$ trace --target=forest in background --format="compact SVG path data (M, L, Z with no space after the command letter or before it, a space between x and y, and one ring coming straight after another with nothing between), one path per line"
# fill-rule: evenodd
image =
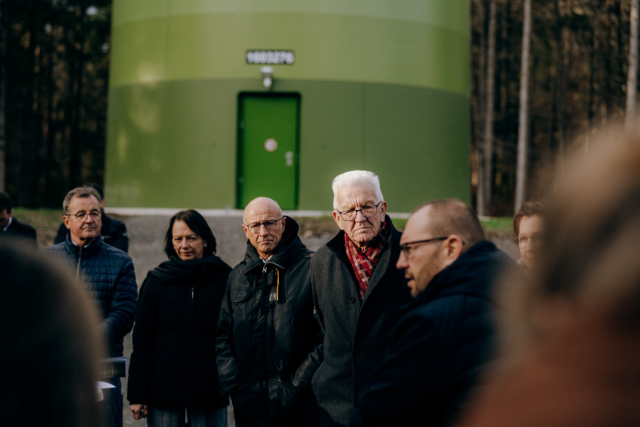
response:
M632 6L635 0L471 0L471 94L472 124L471 152L472 190L474 205L484 215L512 215L518 181L518 141L525 142L527 149L521 168L524 178L521 198L544 197L541 179L553 172L559 159L575 140L588 142L590 127L624 119L628 97L637 92L637 68L630 53L637 51L637 28L632 38ZM111 15L111 0L0 0L0 191L8 191L16 205L30 208L57 207L68 189L86 182L102 183L104 174ZM528 81L523 105L522 78L523 40L528 34ZM631 93L626 89L629 82L633 82Z

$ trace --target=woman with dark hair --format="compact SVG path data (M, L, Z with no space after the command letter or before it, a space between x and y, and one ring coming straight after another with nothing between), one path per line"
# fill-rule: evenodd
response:
M216 327L229 273L232 269L215 255L216 242L212 232L202 215L193 209L177 212L171 219L165 237L165 252L170 259L149 272L141 288L133 334L133 347L128 385L128 398L134 419L146 418L149 426L175 427L187 425L194 427L226 427L228 396L221 396L215 357Z

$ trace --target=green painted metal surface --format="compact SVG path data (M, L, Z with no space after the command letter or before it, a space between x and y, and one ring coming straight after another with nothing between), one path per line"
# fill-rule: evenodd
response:
M421 202L440 197L457 197L469 202L469 113L468 98L454 93L430 89L345 82L281 81L276 83L276 91L300 93L301 99L298 209L332 209L331 180L338 174L351 169L370 169L380 175L383 193L391 211L409 211ZM261 81L253 80L198 80L127 86L112 89L109 107L109 133L105 189L112 207L155 207L236 208L238 94L261 90Z
M297 209L297 176L299 105L299 96L245 95L240 96L240 135L238 180L239 200L238 208L243 208L252 200L258 197L268 197L277 201L283 209Z

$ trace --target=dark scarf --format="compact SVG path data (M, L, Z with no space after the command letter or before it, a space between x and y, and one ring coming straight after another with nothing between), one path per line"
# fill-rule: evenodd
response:
M195 281L208 271L213 269L220 265L221 261L214 255L210 255L197 259L184 261L174 255L169 260L162 263L150 273L164 280L178 279L188 281Z

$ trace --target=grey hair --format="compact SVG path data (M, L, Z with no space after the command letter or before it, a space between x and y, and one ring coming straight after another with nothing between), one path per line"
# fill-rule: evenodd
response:
M380 188L379 177L373 172L361 170L353 170L341 174L335 177L332 182L332 188L334 196L333 199L333 206L334 210L338 209L337 195L340 188L348 186L359 185L365 185L373 187L378 202L385 201Z
M63 207L64 215L69 215L69 210L68 212L70 202L73 197L77 197L82 198L93 196L97 199L98 203L101 203L101 199L100 195L97 190L91 187L87 186L80 186L82 187L77 187L68 192L63 201Z

